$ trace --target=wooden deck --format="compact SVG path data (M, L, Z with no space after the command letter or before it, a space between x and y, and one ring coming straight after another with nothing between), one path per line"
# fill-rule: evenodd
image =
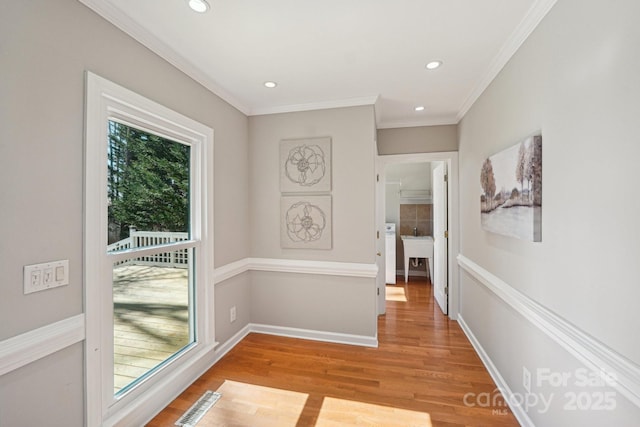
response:
M114 269L113 285L114 301L114 394L136 379L155 367L189 343L188 304L188 269L147 266L122 266Z

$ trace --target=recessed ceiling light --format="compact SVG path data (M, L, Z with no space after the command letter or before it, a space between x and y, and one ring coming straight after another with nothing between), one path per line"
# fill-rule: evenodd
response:
M188 3L191 9L199 13L203 13L209 10L209 5L206 0L189 0Z
M266 81L265 83L264 81L264 86L268 88L275 88L277 85L277 83L272 81Z
M420 112L420 111L424 111L425 107L423 106L417 106L413 109L415 109L415 111Z
M438 68L442 65L443 62L438 60L436 61L432 61L426 64L426 68L430 70L434 70Z

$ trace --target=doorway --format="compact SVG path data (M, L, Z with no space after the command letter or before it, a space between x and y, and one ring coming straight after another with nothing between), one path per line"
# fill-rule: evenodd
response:
M407 253L405 246L415 242L425 248L432 247L433 237L433 195L432 170L433 162L416 162L414 163L396 163L387 165L384 171L385 179L385 224L387 231L385 242L386 261L385 266L387 280L385 284L395 284L397 275L399 283L406 283L408 277L413 278L417 277L433 279L431 272L433 268L433 255L425 253L420 257ZM433 252L428 250L424 252Z
M457 201L458 171L458 152L445 152L443 153L428 153L378 156L376 163L377 180L376 185L376 226L379 236L383 237L378 239L378 264L379 270L377 279L378 291L378 314L384 314L386 309L385 291L386 287L386 265L385 260L387 251L394 248L388 248L385 242L387 195L386 191L388 170L404 165L429 164L430 176L434 180L431 170L435 169L443 181L436 192L430 195L431 201L435 195L440 200L445 200L445 206L438 206L437 202L433 205L434 213L439 216L440 226L437 230L434 223L430 233L440 233L440 239L434 239L434 253L437 259L431 259L434 263L435 270L431 277L432 282L438 281L439 287L434 286L438 291L439 295L435 295L439 301L442 311L452 319L456 319L458 310L458 270L454 265L458 250L458 205ZM399 186L393 179L389 179L390 185ZM446 243L438 245L436 241ZM444 174L448 178L444 182ZM418 198L423 195L417 193Z

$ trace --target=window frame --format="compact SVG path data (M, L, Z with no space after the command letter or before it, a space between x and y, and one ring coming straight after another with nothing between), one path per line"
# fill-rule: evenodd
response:
M182 389L174 377L196 363L214 348L213 259L213 129L191 119L93 73L86 72L84 243L85 344L85 388L87 425L115 424L143 406L154 408L153 401L162 404L168 394L176 394ZM144 254L193 247L195 266L193 270L193 297L188 310L195 315L195 341L168 360L163 366L117 397L113 393L113 309L112 282L113 262L123 258L134 258ZM190 239L182 242L138 249L134 252L107 252L108 197L107 192L107 144L109 119L190 146Z

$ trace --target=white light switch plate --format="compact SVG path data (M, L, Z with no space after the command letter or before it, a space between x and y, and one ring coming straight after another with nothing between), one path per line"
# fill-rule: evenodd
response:
M44 263L24 266L24 277L23 282L25 295L43 290L57 287L69 284L69 260L60 260Z

